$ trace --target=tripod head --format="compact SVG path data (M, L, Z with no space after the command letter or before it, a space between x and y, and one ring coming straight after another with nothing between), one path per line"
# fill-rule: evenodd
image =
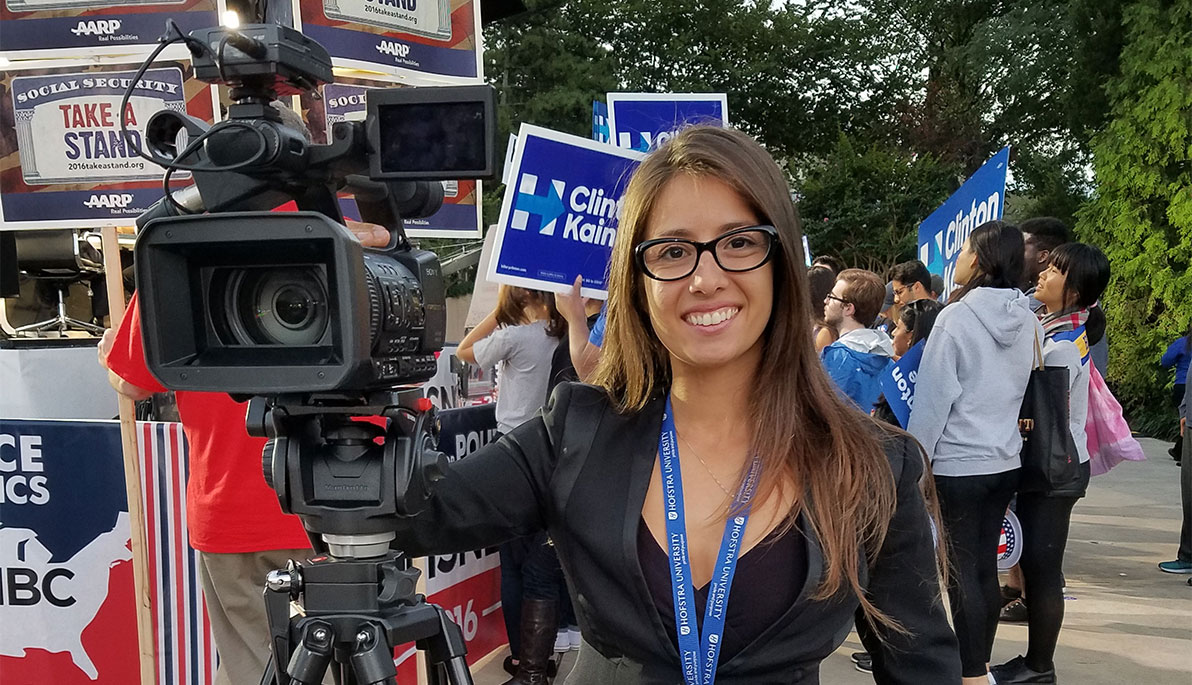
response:
M383 556L403 519L417 514L430 498L432 485L441 478L447 463L446 456L435 449L437 430L433 405L416 389L364 393L338 392L313 394L305 393L252 398L246 421L249 434L269 438L262 458L266 482L276 491L283 511L299 515L312 540L336 558L363 558ZM357 417L382 417L386 426L351 419Z
M433 407L417 389L368 393L308 393L251 398L246 422L249 434L268 438L262 457L265 480L277 493L283 511L299 515L315 549L326 553L267 575L265 597L273 658L261 685L318 684L330 666L340 683L394 683L393 645L414 642L425 651L433 683L471 683L462 633L442 608L429 604L415 590L420 573L401 552L389 548L403 519L416 515L431 497L433 484L443 477L447 457L436 449L437 424ZM290 619L290 602L302 603L302 617ZM357 417L382 417L386 425L352 420Z

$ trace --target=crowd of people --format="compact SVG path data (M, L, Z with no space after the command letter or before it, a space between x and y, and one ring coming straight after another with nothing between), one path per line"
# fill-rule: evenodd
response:
M510 646L508 685L539 685L555 677L555 650L579 649L568 685L620 683L818 683L820 664L855 626L866 649L853 659L881 683L1057 683L1056 646L1063 619L1063 560L1072 510L1090 482L1090 392L1106 341L1098 301L1109 280L1109 263L1097 247L1072 241L1061 221L1042 217L1017 225L993 220L972 230L957 259L952 293L917 260L898 264L885 276L822 259L805 268L800 222L782 170L756 141L733 128L687 127L646 157L629 181L609 269L609 296L604 308L573 291L558 295L505 286L496 309L459 343L460 359L498 370L497 418L500 438L450 467L425 511L397 533L396 544L411 555L447 554L501 544L502 602ZM1062 368L1065 398L1050 414L1062 417L1076 476L1059 488L1024 478L1022 408L1038 369ZM139 395L158 388L144 371L137 330L126 322L107 363L120 390ZM990 664L996 630L1008 593L1025 608L1030 634L1026 653L1003 664ZM1009 588L998 583L997 551L1003 516L1012 506L1022 524L1025 549ZM913 358L919 357L912 404L882 392L891 368ZM1163 362L1187 368L1192 330ZM1192 545L1182 546L1174 571L1192 573ZM352 227L367 245L369 227Z

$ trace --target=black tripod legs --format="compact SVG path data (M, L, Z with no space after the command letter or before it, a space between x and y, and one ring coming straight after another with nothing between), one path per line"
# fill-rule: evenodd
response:
M331 625L322 621L311 621L305 625L301 641L296 647L288 664L287 671L293 682L305 685L318 685L322 683L324 674L334 655L334 633Z
M466 645L460 628L450 618L448 613L440 607L432 605L437 612L440 625L439 631L433 636L418 643L418 648L424 650L427 667L429 685L472 685L472 678L466 662Z

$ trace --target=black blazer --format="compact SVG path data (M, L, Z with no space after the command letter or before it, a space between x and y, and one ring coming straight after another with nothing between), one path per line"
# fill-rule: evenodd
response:
M637 414L616 414L604 391L587 385L561 383L543 413L476 453L452 465L446 477L438 483L428 509L397 531L397 545L410 554L449 553L480 548L547 528L568 578L585 645L568 684L682 683L677 647L669 639L651 598L638 561L637 536L640 516L656 455L665 398L658 396ZM898 505L884 544L873 564L861 570L871 602L911 632L907 637L892 633L883 645L871 644L877 683L952 684L961 681L956 639L946 620L936 575L930 526L918 482L924 470L919 452L911 440L901 436L888 439L886 448L897 484ZM808 531L808 580L797 602L784 617L717 670L718 685L777 683L818 684L819 663L842 643L852 625L858 597L847 591L827 600L812 599L823 571L823 555L813 535Z

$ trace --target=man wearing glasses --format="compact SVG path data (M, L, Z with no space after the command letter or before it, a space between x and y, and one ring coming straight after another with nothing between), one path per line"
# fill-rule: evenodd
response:
M931 275L924 264L916 259L895 265L891 273L895 305L900 308L915 301L933 298Z
M839 274L832 290L825 298L825 320L839 331L840 335L836 342L824 348L821 357L826 370L843 394L851 399L865 412L872 410L880 394L879 378L890 362L893 354L892 341L886 333L869 327L877 317L885 296L885 286L877 275L867 270L847 269Z

